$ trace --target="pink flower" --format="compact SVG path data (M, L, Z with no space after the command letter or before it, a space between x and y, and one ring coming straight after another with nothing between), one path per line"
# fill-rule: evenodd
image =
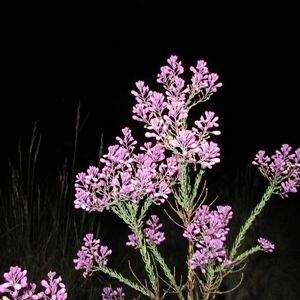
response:
M265 252L273 252L273 251L275 248L274 244L271 243L267 240L261 237L261 238L258 239L258 241L260 245Z

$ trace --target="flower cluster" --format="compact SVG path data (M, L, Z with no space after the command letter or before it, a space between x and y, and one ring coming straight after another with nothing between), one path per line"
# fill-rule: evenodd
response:
M83 277L87 278L86 277L94 271L93 264L95 260L98 266L103 266L107 265L107 256L111 255L112 251L106 246L100 246L100 239L94 239L93 233L89 233L83 238L84 244L78 252L77 255L78 258L72 261L76 264L75 269L77 270L84 269Z
M230 206L217 206L217 210L211 211L209 206L204 205L196 210L193 222L189 224L183 234L188 240L196 242L197 251L196 251L190 260L190 266L193 270L200 266L202 273L206 273L205 266L215 260L216 260L225 264L230 264L230 261L226 257L226 252L224 249L224 243L229 230L227 226L233 214Z
M237 262L236 251L254 219L261 211L267 197L263 198L240 231L228 259L224 244L229 231L228 224L233 214L230 206L217 206L215 210L210 210L210 206L203 205L194 211L194 203L183 203L190 207L183 206L180 201L185 201L185 192L189 193L185 183L189 184L188 173L189 164L200 165L202 170L209 168L220 162L220 150L217 144L209 140L211 135L220 135L218 119L214 112L207 111L188 129L187 121L190 109L199 103L207 101L223 84L217 83L219 76L209 72L205 61L199 60L196 66L189 69L193 74L190 84L186 85L181 75L185 71L176 55L168 59L168 66L162 66L156 82L163 84L165 94L153 91L142 81L136 82L137 91L131 91L137 102L132 109L133 119L145 124L147 138L155 138L155 145L149 142L140 147L141 153L135 154L137 141L132 137L130 128L123 128L123 138L117 137L118 144L109 147L108 152L99 160L104 165L102 169L91 167L85 173L77 174L75 186L76 190L75 208L100 212L111 209L134 231L129 236L126 245L140 249L153 289L157 284L151 264L145 254L147 247L154 253L154 257L159 263L170 281L172 287L176 287L175 280L154 247L165 240L164 233L158 230L162 227L157 216L152 214L144 229L136 226L143 226L142 219L150 205L164 203L175 184L181 184L181 191L175 198L177 210L179 203L189 215L185 220L191 220L182 235L190 241L188 266L189 272L199 267L202 273L211 278L213 289L207 286L202 290L207 290L206 296L213 290L217 289L223 278L211 274L227 266L232 267ZM253 163L258 166L263 175L270 180L270 187L265 195L270 196L274 191L283 196L290 192L296 192L300 182L300 148L291 154L291 147L285 143L271 158L265 155L265 151L259 151ZM84 277L96 270L106 271L107 258L112 252L107 246L100 246L100 240L95 240L92 234L87 234L84 239L84 245L77 254L78 258L74 259L75 269L84 269ZM260 250L272 252L276 247L264 238L258 238L259 244L237 258L241 260L251 253ZM102 300L114 300L123 299L124 295L122 288L114 290L110 287L104 287L102 295ZM149 296L148 290L137 288L134 284L114 273L114 277ZM143 202L142 208L138 207L143 199L152 200ZM137 211L141 211L141 218L136 217ZM98 263L100 269L93 266L94 261ZM171 157L166 157L166 152L172 152ZM196 192L199 183L193 187ZM189 289L189 296L194 292Z
M108 153L101 158L101 162L105 164L101 172L95 167L90 167L86 173L81 173L76 176L76 181L75 208L81 208L87 211L95 210L101 212L117 201L128 200L133 203L137 203L145 197L149 197L154 202L164 202L171 192L170 187L178 181L179 178L177 158L173 155L167 159L164 154L165 150L161 145L156 145L152 147L152 143L146 143L141 147L142 153L135 155L133 152L136 142L132 137L130 128L123 128L124 139L117 137L119 145L109 146Z
M123 293L123 288L121 287L119 287L115 290L114 290L110 287L104 287L103 289L102 296L102 300L123 300L125 296L125 293Z
M265 155L265 151L259 151L252 163L255 165L259 166L259 169L263 175L265 177L275 186L280 185L279 191L277 193L284 197L288 197L288 193L292 192L293 193L297 192L297 188L300 184L300 147L293 153L291 153L291 147L287 144L283 144L280 150L276 150L275 155L272 155L271 158Z
M27 283L27 279L26 274L27 274L27 270L22 271L20 267L16 266L14 267L10 267L10 271L4 274L3 276L6 282L0 285L0 294L9 294L14 300L29 299L36 300L40 299L57 300L63 300L67 299L67 294L65 286L62 282L61 277L55 278L56 272L49 272L48 275L49 278L48 281L44 280L41 281L41 285L45 288L45 291L37 293L36 290L36 284L32 283Z
M140 148L142 152L136 155L133 152L136 142L132 137L130 128L123 128L124 139L117 137L119 144L108 147L108 154L102 156L101 162L105 164L101 172L95 167L90 167L86 173L81 173L76 176L76 193L75 208L81 208L87 211L95 210L101 212L107 209L117 201L122 201L127 200L136 204L145 197L149 197L154 202L159 202L163 203L171 192L170 187L178 182L179 177L177 160L174 155L170 157L166 158L164 153L165 149L160 145L153 146L150 142L146 143Z
M263 238L259 238L258 241L263 251L264 250L266 252L273 252L274 248L275 250L275 245L271 243L267 240Z
M156 215L151 215L151 219L147 220L146 223L149 227L144 228L143 230L146 242L150 245L158 245L164 241L165 237L164 232L159 231L159 228L163 227L162 226L162 224L158 224L159 220L158 216ZM137 242L138 240L136 235L134 234L130 234L132 235L128 235L129 240L130 241L125 244L128 246L136 247L137 246Z
M180 62L177 62L177 56L171 56L168 60L169 66L162 66L161 72L158 76L157 82L162 83L166 91L165 96L161 93L150 91L143 81L135 82L138 92L134 91L130 92L135 96L137 103L133 108L133 119L145 123L147 128L146 137L153 137L167 149L172 151L183 161L195 164L200 164L205 167L211 168L214 164L220 162L219 155L220 150L217 144L213 142L206 142L210 134L219 135L220 131L211 129L218 126L218 119L213 112L205 112L205 117L201 116L200 120L194 122L196 126L190 130L185 127L189 109L200 102L206 101L222 85L221 83L215 84L218 79L218 75L213 73L209 74L206 64L203 60L197 61L197 68L191 67L190 70L195 74L192 78L192 84L185 87L185 81L179 76L184 70ZM200 97L196 103L191 103L192 99L197 95Z

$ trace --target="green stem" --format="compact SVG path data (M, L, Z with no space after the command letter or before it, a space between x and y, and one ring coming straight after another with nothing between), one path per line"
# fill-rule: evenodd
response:
M232 250L231 250L229 258L230 260L234 260L234 258L236 254L238 249L241 245L241 243L247 231L251 226L256 217L259 215L274 191L275 191L276 187L273 183L270 183L261 200L256 206L253 211L252 211L250 216L243 226L241 227L240 231L235 240L233 244Z
M152 264L150 255L147 250L147 245L146 247L145 241L141 228L132 228L132 229L138 240L137 243L138 243L137 247L139 248L145 267L147 273L153 290L157 295L159 292L159 288L158 279L156 275L155 276L154 268Z
M155 259L159 264L163 270L165 275L168 279L174 290L178 295L178 297L180 300L184 300L180 287L178 286L174 277L170 270L166 264L163 258L159 252L157 251L157 247L154 245L150 245L149 248L151 251Z
M150 201L146 202L142 208L141 217L137 219L138 206L134 206L134 204L129 204L125 202L119 202L116 206L112 206L111 208L115 214L116 214L124 221L137 237L137 246L140 251L141 256L143 260L147 274L151 284L152 288L156 295L160 294L159 293L159 288L158 279L155 274L154 270L149 253L147 252L147 248L142 230L141 229L141 219L148 209L150 205ZM156 298L151 298L154 299Z
M251 249L245 252L237 257L236 258L232 263L234 264L238 262L242 262L246 257L258 251L262 250L260 245L258 245L251 248Z
M114 270L104 266L101 266L100 269L103 273L108 274L110 277L118 279L119 281L124 283L128 286L135 290L140 292L144 295L149 297L151 299L155 299L155 295L149 290L146 289L142 286L124 277L120 274L115 272Z
M187 278L188 280L187 284L188 292L188 300L194 300L193 293L194 295L193 289L194 291L195 272L195 271L191 269L190 265L189 260L192 256L193 255L194 247L193 242L189 241L188 256L187 267L188 265L188 274Z
M201 168L199 172L196 177L194 186L192 191L191 200L190 198L191 204L192 204L198 193L199 184L201 183L202 177L205 171L205 167L200 166L202 167Z
M181 163L181 178L179 192L180 196L177 200L180 206L183 207L184 211L188 212L190 207L190 201L189 197L191 190L190 180L189 175L189 168L186 162L182 162L184 163Z

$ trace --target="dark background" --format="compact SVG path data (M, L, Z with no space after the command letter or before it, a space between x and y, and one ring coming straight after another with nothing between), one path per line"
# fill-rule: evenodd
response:
M136 99L130 94L137 80L143 80L154 90L162 91L162 86L155 81L160 68L171 55L177 55L185 68L185 80L189 80L191 73L188 68L200 59L207 61L210 72L218 73L223 86L208 102L193 109L191 119L198 119L205 110L213 110L220 118L219 124L222 135L213 140L220 143L222 164L229 166L234 162L248 159L261 149L266 149L271 154L285 142L299 148L298 121L299 109L297 87L299 79L299 21L295 1L174 1L162 0L158 1L142 0L114 1L110 0L75 3L60 1L2 2L1 17L1 116L0 120L1 136L1 172L5 170L8 157L16 158L18 138L23 134L25 142L29 142L34 124L37 120L37 132L43 134L39 165L44 172L56 172L62 165L64 158L72 154L73 148L76 114L79 101L81 102L81 125L78 153L79 168L83 170L89 165L97 165L100 136L104 133L104 147L115 143L114 137L120 134L122 127L132 127L134 136L143 140L143 124L132 120L131 111Z
M133 134L141 143L145 142L143 124L132 120L132 107L136 101L130 92L135 86L135 81L142 80L154 90L163 91L162 86L156 82L156 76L171 55L177 55L185 68L185 78L187 83L192 75L188 67L196 65L197 60L206 60L210 71L218 74L223 85L209 101L192 109L191 120L199 119L206 109L214 111L219 118L221 136L212 138L221 147L221 162L211 170L221 177L223 190L220 199L227 204L237 204L235 222L231 228L239 228L253 203L244 199L259 199L256 193L261 192L249 179L252 175L246 170L238 187L243 194L233 195L225 189L228 182L234 187L234 174L236 164L247 161L263 148L271 156L284 142L292 145L295 149L300 147L299 128L299 71L300 67L299 12L297 1L245 0L194 1L186 0L108 0L67 2L62 0L22 1L10 1L0 2L0 138L1 142L0 171L0 192L10 189L8 158L17 166L18 156L18 139L23 135L22 150L23 160L26 165L32 131L37 121L37 134L42 134L42 142L35 175L43 179L48 176L56 176L62 168L65 158L69 159L68 172L73 155L77 106L80 101L80 126L75 172L85 171L89 165L98 165L98 151L102 133L105 152L109 145L116 143L115 137L121 134L121 129L128 126L133 130ZM258 219L252 234L256 239L262 228L268 234L260 234L276 244L276 253L270 257L268 263L259 265L255 259L250 261L246 278L258 290L252 278L258 278L258 285L275 290L287 282L287 290L295 290L299 281L299 192L293 202L293 195L286 201L275 195L268 207L268 221L263 217ZM116 234L106 235L111 239L120 234L119 227L112 217L106 221L113 223ZM74 190L70 189L69 205L73 208ZM219 193L214 190L209 197L214 197ZM276 267L280 275L273 275ZM123 246L117 238L116 244ZM255 245L255 240L248 245Z

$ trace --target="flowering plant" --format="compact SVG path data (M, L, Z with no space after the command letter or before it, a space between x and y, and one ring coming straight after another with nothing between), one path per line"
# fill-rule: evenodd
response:
M63 300L67 299L67 294L65 286L62 282L61 277L55 278L56 272L48 272L48 281L42 279L41 284L45 290L44 292L36 292L36 283L27 283L27 270L22 271L20 267L16 266L14 267L10 267L10 271L4 274L3 276L6 282L0 285L0 294L7 294L1 299L10 299L19 300L23 299L34 300L42 299L53 300ZM11 298L6 297L10 296Z
M136 82L137 91L131 91L137 102L132 111L134 119L145 124L147 138L152 138L155 142L145 142L139 153L135 153L137 141L132 137L130 128L122 129L123 137L117 137L118 144L109 147L108 152L99 160L104 164L103 168L89 167L87 171L76 176L75 208L80 208L88 212L110 210L123 220L132 232L129 236L126 245L139 251L148 275L148 280L143 284L132 271L136 281L127 278L107 266L108 256L113 253L107 246L103 246L91 233L84 236L84 244L74 260L75 268L84 270L83 277L100 270L151 299L162 299L169 293L177 294L178 299L212 299L220 292L220 286L224 277L230 273L251 254L259 250L269 252L274 251L274 245L264 238L258 238L258 245L237 256L237 251L247 231L260 213L272 194L279 194L285 198L289 192L295 192L300 180L300 149L291 155L291 147L285 145L270 158L263 151L259 151L253 163L258 166L263 175L268 179L270 184L262 198L240 230L230 251L225 248L226 237L229 231L228 224L233 215L230 206L218 206L214 210L211 205L204 205L207 189L203 188L202 194L198 192L203 174L207 168L211 169L215 164L220 162L220 149L217 144L210 140L210 135L219 135L218 118L214 112L208 111L195 122L192 128L188 128L187 119L191 108L199 103L209 100L211 96L223 84L217 83L218 75L209 72L205 61L199 60L196 66L190 68L193 74L189 85L179 76L185 71L175 55L168 59L168 66L163 66L157 78L157 82L163 84L165 94L153 91L141 81ZM159 252L158 247L166 239L157 215L152 215L145 221L150 205L163 205L166 201L181 221L177 222L167 214L174 223L182 228L182 235L188 241L187 256L187 275L184 282L179 282ZM103 290L102 299L123 299L124 293L120 287L115 291L108 287ZM161 291L160 284L161 280L169 285L167 289ZM172 193L174 197L174 204L168 196ZM192 172L195 178L191 180Z

